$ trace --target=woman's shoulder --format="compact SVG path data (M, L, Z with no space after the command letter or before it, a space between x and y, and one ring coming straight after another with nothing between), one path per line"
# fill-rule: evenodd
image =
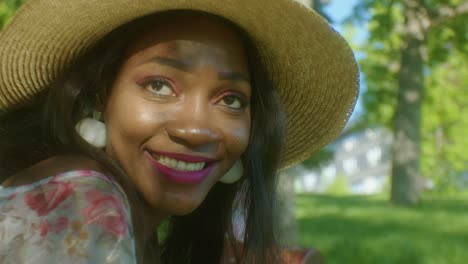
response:
M71 188L77 197L84 198L81 194L98 191L105 193L112 193L118 196L121 201L127 205L128 201L124 191L121 187L105 169L97 162L89 158L82 156L70 156L55 156L34 165L8 178L2 185L0 189L0 198L16 196L26 196L31 193L46 192L49 188L56 189L59 187L74 187Z
M5 188L10 188L23 186L32 184L57 175L61 175L68 172L75 172L75 174L80 172L91 171L105 175L108 174L102 165L96 161L84 156L76 155L63 155L59 156L54 156L37 163L30 167L26 168L7 178L1 185Z
M55 156L34 165L8 178L2 185L0 189L0 198L9 198L7 199L0 199L4 202L14 196L27 196L33 193L41 194L47 196L46 192L50 189L54 190L54 196L56 190L64 190L73 191L75 196L79 199L86 197L83 194L99 192L110 194L115 194L125 205L129 204L127 198L122 188L114 179L98 162L83 156Z
M23 259L33 260L41 256L39 263L52 263L57 259L74 259L77 263L88 259L93 263L101 263L111 261L107 263L135 263L135 253L133 232L130 209L127 198L119 186L92 161L76 157L57 157L42 164L38 164L29 169L28 173L37 173L49 176L39 178L29 183L7 187L0 191L0 230L10 230L9 236L0 236L0 261L5 260L18 261L20 251ZM74 250L69 250L72 245Z

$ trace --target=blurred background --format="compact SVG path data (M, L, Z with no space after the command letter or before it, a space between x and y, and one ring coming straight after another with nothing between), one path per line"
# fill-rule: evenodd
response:
M303 163L283 172L280 178L279 237L283 246L290 248L315 248L325 257L325 263L353 263L464 264L468 262L468 130L468 0L296 0L320 13L346 38L355 52L361 72L361 91L359 101L346 129L338 139ZM25 0L0 0L0 28L4 25Z

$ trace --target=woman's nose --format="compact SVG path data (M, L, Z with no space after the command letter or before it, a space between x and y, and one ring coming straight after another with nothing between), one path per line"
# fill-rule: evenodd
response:
M216 124L216 120L212 119L208 109L210 106L201 106L198 104L193 105L189 105L183 108L177 115L175 119L166 125L166 131L171 139L190 148L216 148L222 137L220 129Z

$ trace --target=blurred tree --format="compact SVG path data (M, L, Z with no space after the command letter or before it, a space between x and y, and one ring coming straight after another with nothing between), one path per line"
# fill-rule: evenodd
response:
M427 88L426 97L422 106L422 111L423 115L422 122L422 143L421 170L422 174L431 177L435 182L438 190L446 192L456 191L458 186L456 177L463 171L468 170L468 157L466 153L468 145L468 97L468 54L463 54L454 50L445 63L435 66L427 77L426 84Z
M4 26L15 12L22 4L26 2L26 0L1 0L0 3L0 30Z
M296 218L296 196L294 188L294 175L287 174L286 172L281 172L278 182L278 191L277 220L278 221L277 226L278 227L277 234L278 239L281 246L287 248L295 248L299 247L300 243L299 236L299 229L298 224Z
M394 203L406 205L418 203L420 196L421 183L420 176L420 155L421 133L421 106L424 99L425 85L433 85L425 82L427 78L438 65L448 60L457 51L468 51L467 39L468 9L468 1L464 0L385 0L379 1L363 0L355 7L353 21L368 21L369 41L359 49L367 55L360 62L365 76L368 89L364 96L364 106L367 110L362 123L374 125L386 125L393 128L394 133L391 198ZM428 110L424 115L431 115Z
M332 161L334 152L332 151L330 147L325 147L316 153L311 157L303 162L302 164L305 168L310 169L315 169L325 165L330 162Z

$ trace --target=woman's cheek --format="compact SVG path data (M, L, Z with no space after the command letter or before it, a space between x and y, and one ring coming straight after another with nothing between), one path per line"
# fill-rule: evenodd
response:
M124 123L128 125L125 128L128 134L148 134L145 136L149 136L153 133L156 133L162 126L166 122L168 118L171 114L164 110L164 107L156 107L150 102L143 100L138 101L131 108L121 109L125 112L122 113L123 118L127 119Z
M239 156L243 154L245 151L248 145L249 141L250 129L250 125L245 124L235 128L232 128L229 132L231 140L230 140L232 147L232 148ZM249 121L248 124L250 124Z

